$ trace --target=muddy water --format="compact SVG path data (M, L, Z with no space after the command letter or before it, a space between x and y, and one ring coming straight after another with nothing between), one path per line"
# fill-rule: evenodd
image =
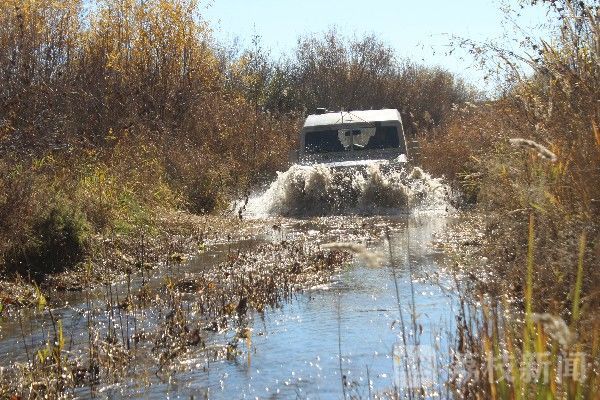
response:
M416 345L435 354L421 363L436 363L435 368L423 367L419 376L419 386L427 386L427 396L448 397L443 388L444 366L448 359L449 338L454 330L457 308L453 281L443 267L445 255L432 244L451 220L439 198L439 183L426 176L417 176L403 183L407 175L367 177L361 182L379 180L376 184L392 193L400 189L412 203L426 198L436 207L422 207L407 213L401 206L393 216L355 216L291 219L272 216L274 208L288 215L302 209L308 199L291 198L298 195L282 181L290 178L289 174L282 177L253 205L256 218L260 218L268 226L276 225L277 229L244 241L215 245L185 265L167 271L159 269L144 278L157 288L164 284L164 276L185 276L212 268L234 251L252 250L258 243L300 240L316 245L338 242L363 242L380 261L375 265L368 265L358 257L346 265L326 284L310 288L296 294L292 300L261 312L251 311L243 326L251 329L250 340L241 341L236 357L225 357L217 352L198 348L179 356L171 368L159 371L157 357L134 356L124 377L92 387L83 385L72 393L79 398L285 398L341 398L348 396L367 398L396 389L404 393L416 379L412 371L407 381L406 362L410 369L415 360L401 356L410 354ZM54 317L63 321L68 352L84 358L88 334L86 310L93 310L95 323L100 325L117 324L130 328L134 321L116 321L105 306L108 295L124 298L129 286L137 288L141 283L138 277L129 284L122 282L93 293L70 293L60 298L53 311ZM0 366L8 367L16 361L23 362L49 339L52 326L47 317L33 313L23 317L4 320L0 332ZM220 332L202 332L208 349L223 349L239 328L234 322ZM149 308L135 321L136 329L149 331L163 318L162 311ZM291 191L284 202L277 190ZM361 196L378 191L361 189ZM324 187L325 193L331 193L331 187ZM263 211L256 212L258 202ZM403 343L409 346L404 353Z
M334 169L323 165L308 166L304 165L294 165L284 172L279 173L277 179L263 192L251 197L244 210L246 214L252 216L279 215L300 217L328 215L395 215L412 212L417 209L436 210L445 209L448 201L448 189L440 179L433 178L418 167L412 167L375 162L359 168Z

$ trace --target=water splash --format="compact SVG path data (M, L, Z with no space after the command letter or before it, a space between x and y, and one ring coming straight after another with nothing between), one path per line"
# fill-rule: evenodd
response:
M379 214L398 214L407 213L417 210L447 210L449 189L440 180L431 176L418 167L409 168L380 162L374 162L366 165L341 168L333 168L325 164L309 165L292 165L287 171L278 173L277 179L263 193L251 197L244 212L246 216L257 217L270 215L285 216L310 216L356 214L366 215Z

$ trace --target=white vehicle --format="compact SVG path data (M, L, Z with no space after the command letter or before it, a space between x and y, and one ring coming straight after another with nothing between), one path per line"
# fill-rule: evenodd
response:
M300 145L297 156L299 164L323 164L333 167L345 167L365 165L378 161L388 163L405 163L408 159L406 142L400 113L395 109L329 112L319 108L316 113L307 117L300 135Z

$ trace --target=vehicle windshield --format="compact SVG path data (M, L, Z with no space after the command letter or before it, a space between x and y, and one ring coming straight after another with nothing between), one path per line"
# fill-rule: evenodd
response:
M375 127L352 128L342 129L327 129L305 133L305 151L310 154L321 153L351 151L371 150L393 148L400 148L400 142L397 128L394 126L379 126Z

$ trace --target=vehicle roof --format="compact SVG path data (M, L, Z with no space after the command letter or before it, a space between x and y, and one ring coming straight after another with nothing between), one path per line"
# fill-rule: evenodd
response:
M348 111L332 112L321 114L313 114L308 116L303 127L308 127L332 125L339 125L343 123L346 124L370 122L397 121L401 121L400 114L397 109L382 109L378 110L364 110Z

